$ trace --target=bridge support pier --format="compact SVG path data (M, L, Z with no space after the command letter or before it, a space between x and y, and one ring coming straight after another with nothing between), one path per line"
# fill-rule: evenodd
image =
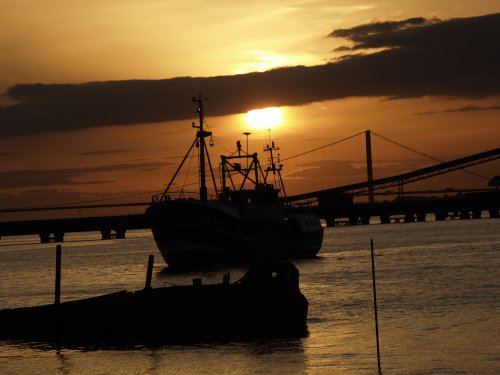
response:
M326 226L329 227L334 227L335 225L335 217L330 216L326 216L328 217L325 217Z
M390 215L380 215L380 218L381 224L390 224Z
M364 225L368 225L370 221L370 216L363 216L359 218L361 219L360 220L359 223Z
M500 217L499 213L499 209L497 208L493 208L488 210L490 218L498 218Z
M43 233L39 233L40 243L47 243L60 242L64 242L64 232L56 232L52 234L53 233L47 232L41 232Z
M46 243L50 243L50 233L44 232L39 234L40 240L40 241L42 244Z
M119 239L125 239L126 228L118 228L117 229L113 231L109 228L103 228L105 229L101 229L101 232L102 240Z
M473 210L472 213L472 218L475 219L481 219L482 211L483 210Z
M126 231L124 228L117 228L115 232L116 232L116 238L119 239L125 239L125 235Z
M434 213L436 222L437 221L445 221L448 216L448 212L446 211L437 211L435 212Z
M414 214L412 213L406 213L404 218L404 222L414 222L415 220Z
M471 216L469 210L461 210L460 213L459 218L462 220L467 220L471 218Z
M57 232L55 233L54 234L54 242L64 242L64 232Z
M426 220L426 213L424 212L417 212L416 215L416 221L419 222L425 222Z
M112 238L111 233L111 229L105 228L106 229L101 229L101 234L102 240L108 240Z

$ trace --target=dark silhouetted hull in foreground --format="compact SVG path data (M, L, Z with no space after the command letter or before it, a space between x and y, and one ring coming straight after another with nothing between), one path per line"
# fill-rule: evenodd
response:
M97 297L53 305L0 310L0 338L57 342L72 344L98 344L175 343L214 340L235 340L268 337L301 336L305 334L308 302L299 289L297 268L290 264L270 264L251 268L242 279L234 283L225 282L214 285L200 285L165 287L132 292L123 291Z

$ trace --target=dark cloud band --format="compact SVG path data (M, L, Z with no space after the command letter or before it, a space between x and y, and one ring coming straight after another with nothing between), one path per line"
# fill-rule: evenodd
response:
M122 125L194 118L193 109L189 99L200 92L210 98L208 115L226 115L245 112L250 109L269 106L298 105L319 101L358 96L389 97L394 98L432 96L448 96L470 98L480 98L500 95L500 50L497 45L500 38L500 13L485 16L438 21L419 18L370 24L334 31L329 36L346 38L355 44L346 50L384 48L384 50L369 54L351 55L324 65L308 67L303 66L282 68L260 73L200 78L188 77L160 80L140 80L96 82L81 84L19 84L8 90L7 95L20 103L16 105L0 108L0 137L55 131L82 129L101 125Z

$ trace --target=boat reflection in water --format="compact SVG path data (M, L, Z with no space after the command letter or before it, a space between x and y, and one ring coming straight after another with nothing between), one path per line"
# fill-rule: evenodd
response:
M198 104L199 124L194 126L197 130L195 139L190 148L163 194L153 197L152 204L146 209L155 241L164 259L169 266L178 267L207 266L225 264L242 264L272 260L315 257L321 247L323 239L323 229L316 214L305 208L293 208L281 201L286 194L281 175L282 166L275 154L278 149L272 141L264 149L270 160L264 168L259 161L257 153L250 154L242 150L240 142L237 142L237 150L231 155L221 156L220 173L221 187L217 188L205 138L210 137L212 146L212 133L204 130L203 98L200 96L194 100ZM195 147L199 147L199 179L200 183L199 198L181 198L175 199L169 195L169 191L182 166ZM205 165L208 165L217 198L212 200L208 199Z

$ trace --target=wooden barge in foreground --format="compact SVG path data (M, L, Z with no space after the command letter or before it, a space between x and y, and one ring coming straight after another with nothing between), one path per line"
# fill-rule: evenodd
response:
M299 289L299 273L296 267L289 263L259 265L251 268L241 279L233 283L229 283L229 274L225 275L222 284L203 285L200 279L193 279L193 285L150 288L146 280L146 289L134 292L122 291L86 299L41 306L0 310L0 339L8 339L77 344L122 344L147 343L162 344L195 342L211 340L232 340L305 335L307 331L306 325L308 302ZM148 271L149 284L151 279L150 266Z

